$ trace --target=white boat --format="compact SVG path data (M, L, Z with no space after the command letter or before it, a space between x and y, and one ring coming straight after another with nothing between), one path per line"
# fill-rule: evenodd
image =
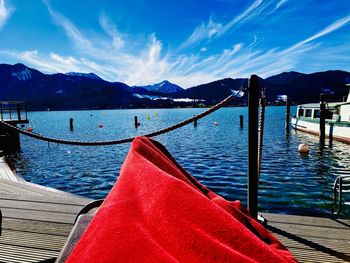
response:
M335 140L340 141L347 143L350 143L350 89L346 102L334 102L326 104L326 114L325 135ZM297 110L297 115L292 118L291 124L294 129L317 135L319 135L320 131L320 104L314 103L310 104L306 104L298 105ZM347 84L347 87L350 88L350 84Z

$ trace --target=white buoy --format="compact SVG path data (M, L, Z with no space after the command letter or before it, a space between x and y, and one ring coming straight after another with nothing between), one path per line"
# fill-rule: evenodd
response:
M217 126L220 124L216 121L214 121L214 125Z
M300 144L298 147L298 151L301 153L308 153L309 151L309 146L306 144Z

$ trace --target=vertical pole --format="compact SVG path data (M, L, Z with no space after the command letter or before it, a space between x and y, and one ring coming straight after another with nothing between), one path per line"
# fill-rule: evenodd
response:
M240 128L243 128L243 121L244 123L243 115L240 115Z
M320 97L320 119L319 126L320 134L319 138L321 143L323 144L325 140L325 119L326 115L325 100L325 94L321 94Z
M286 100L286 121L285 125L286 133L289 134L290 128L290 100L288 97Z
M194 120L194 127L197 127L197 120Z
M252 75L249 81L249 85L248 106L248 165L248 208L251 214L255 218L257 218L258 196L258 117L259 95L258 76Z
M134 124L135 128L137 128L139 124L138 121L138 117L136 116L134 116Z
M0 107L1 119L3 122L3 110L2 103L0 103Z
M21 121L21 113L20 104L15 105L17 106L17 109L18 121Z
M28 120L27 106L26 102L24 105L25 114L26 116L26 120Z
M74 127L73 122L74 122L73 118L71 118L69 119L70 127L70 131L73 131L74 129Z

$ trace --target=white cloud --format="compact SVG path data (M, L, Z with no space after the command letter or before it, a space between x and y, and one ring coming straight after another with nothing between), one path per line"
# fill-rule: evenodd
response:
M100 16L100 24L101 26L104 30L106 34L112 38L112 42L114 47L117 49L118 49L124 46L124 41L122 36L118 30L117 28L103 12Z
M71 38L78 47L87 49L91 48L91 44L89 40L75 27L71 21L70 21L65 17L51 8L49 0L43 0L43 1L46 5L49 12L55 23L60 26L64 29L68 37Z
M349 23L350 21L350 15L347 16L342 18L336 21L319 32L304 40L297 43L290 48L290 50L292 50L302 46L309 43L310 42L335 31L343 27Z
M85 72L93 72L107 80L124 82L129 85L143 85L155 83L167 79L185 88L227 77L247 77L253 73L265 77L289 70L294 70L307 54L309 60L313 60L311 55L315 53L320 44L316 40L347 25L350 20L350 15L338 20L313 35L286 48L282 49L277 47L273 48L263 49L261 44L263 39L253 35L253 40L248 43L241 42L231 43L230 48L225 48L220 52L213 54L209 44L192 54L186 54L165 49L163 44L153 33L145 38L137 37L133 39L120 33L117 28L105 14L100 15L100 24L104 32L102 37L98 36L93 32L83 32L68 19L47 5L50 14L57 25L63 28L68 38L73 42L77 52L74 56L65 56L56 52L42 53L36 50L31 50L23 52L9 51L2 51L1 54L11 57L45 72L50 73L74 71ZM202 26L193 37L193 41L203 36L212 37L222 33L226 26L216 23L210 19L209 23ZM237 17L236 23L245 19L249 19L258 12L272 6L271 2L256 1L246 11ZM329 50L341 56L341 51Z
M10 17L14 11L14 8L12 7L8 7L5 2L5 0L0 0L0 29L5 25L7 21Z

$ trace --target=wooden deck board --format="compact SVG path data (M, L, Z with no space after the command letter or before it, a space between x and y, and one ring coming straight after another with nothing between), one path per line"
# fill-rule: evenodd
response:
M84 205L92 200L76 196L71 194L26 182L15 174L11 170L4 161L0 158L0 206L3 216L2 226L3 230L0 240L0 262L54 262L65 242L72 228L76 215Z
M278 239L292 252L299 262L350 262L350 220L343 220L328 218L288 215L264 214L263 215L268 221L268 229L275 234Z
M71 230L76 215L83 206L91 200L53 189L28 183L13 173L4 161L0 157L0 207L3 213L3 232L0 238L0 262L54 262ZM268 221L268 228L294 255L299 262L350 262L350 220L343 220L327 218L311 217L288 215L281 215L262 213Z

